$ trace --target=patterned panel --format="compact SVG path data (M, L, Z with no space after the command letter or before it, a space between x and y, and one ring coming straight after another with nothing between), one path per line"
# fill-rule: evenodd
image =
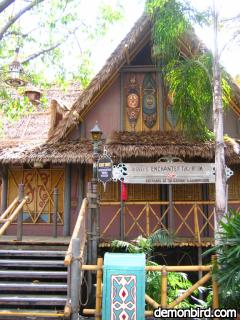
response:
M52 214L53 210L53 193L54 187L57 187L59 196L58 201L58 222L63 224L63 199L64 177L64 169L17 169L9 168L9 174L8 201L8 206L18 194L18 185L23 182L24 186L24 192L29 198L24 207L23 219L24 223L51 223Z
M151 73L146 73L144 78L143 85L143 114L144 124L145 124L147 128L153 128L156 123L157 119L157 109L156 88L156 84L153 78Z
M137 320L136 299L136 275L112 275L111 278L111 320Z

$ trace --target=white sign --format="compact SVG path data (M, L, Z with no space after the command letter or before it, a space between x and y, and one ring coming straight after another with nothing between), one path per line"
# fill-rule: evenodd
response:
M122 163L117 166L114 166L113 171L113 180L121 180L126 183L139 184L184 184L207 183L215 183L215 163L195 163L173 162L157 162L155 163ZM228 177L230 177L233 173L228 167L226 171Z

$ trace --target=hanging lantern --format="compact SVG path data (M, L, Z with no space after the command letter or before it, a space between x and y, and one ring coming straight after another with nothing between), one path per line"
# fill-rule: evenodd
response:
M15 55L13 62L9 65L9 69L6 73L4 82L8 85L17 88L15 87L24 86L27 82L27 76L23 69L22 65L19 61L18 59L19 53L19 48L16 48Z

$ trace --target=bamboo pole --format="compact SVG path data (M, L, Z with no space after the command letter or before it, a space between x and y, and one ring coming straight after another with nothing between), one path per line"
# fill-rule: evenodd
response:
M98 258L97 261L97 265L98 269L97 274L96 293L96 311L95 320L100 320L101 318L101 314L100 316L102 304L102 274L103 262L103 258Z
M149 216L150 212L149 204L147 201L146 206L146 233L148 237L150 234L150 214Z
M64 261L64 265L70 265L72 258L72 240L79 237L79 231L82 223L85 223L84 218L85 220L85 215L86 209L88 205L88 201L87 198L85 198L82 203L82 204L77 220L69 245Z
M95 315L96 317L96 309L83 309L83 314L86 315ZM145 309L145 316L151 316L153 315L153 311L152 310L148 310L146 311ZM101 316L101 313L100 314Z
M78 320L79 318L79 298L80 298L79 294L80 278L80 270L79 266L80 262L79 260L80 244L80 240L76 238L74 238L72 242L72 247L73 261L71 264L71 303L72 311L71 320Z
M166 266L163 266L162 272L161 283L161 306L162 308L166 308L167 306L167 275Z
M145 269L147 271L163 271L161 270L165 267L167 272L179 272L196 271L209 271L211 270L211 266L210 265L208 266L146 266Z
M213 301L212 305L213 309L215 309L219 308L219 299L218 288L218 284L216 280L215 276L212 272L212 281L213 297ZM212 271L217 268L217 257L218 256L214 255L211 257L212 263ZM214 318L215 320L219 318Z
M153 307L155 309L161 306L159 303L158 303L148 295L146 293L145 296L145 300L148 304L149 305Z
M198 216L198 212L197 205L195 202L194 207L194 229L195 237L200 245L201 242L199 229Z
M9 219L0 229L0 236L2 236L5 231L14 220L26 202L28 198L29 197L25 197L22 201L14 211L9 218Z
M190 288L184 292L181 296L176 299L171 303L170 303L168 307L171 308L173 308L181 302L195 291L198 287L202 285L206 282L211 278L211 273L209 272L202 278L198 281Z
M167 272L178 272L197 271L210 271L211 269L211 265L203 266L205 265L195 266L164 266L160 265L158 266L146 266L145 269L147 271L162 271L164 267L165 268ZM81 268L81 270L88 271L96 271L98 270L98 266L96 265L82 265Z
M18 197L16 197L10 205L0 217L0 220L4 220L12 210L14 208L18 201Z

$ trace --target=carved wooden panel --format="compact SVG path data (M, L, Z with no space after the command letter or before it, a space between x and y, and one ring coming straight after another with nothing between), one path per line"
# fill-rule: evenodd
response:
M58 217L59 223L63 223L64 180L64 169L17 169L9 168L8 195L8 206L18 195L18 187L19 183L23 183L25 187L24 188L24 192L29 198L25 205L23 209L24 212L23 217L24 223L51 223L51 218L53 210L53 193L54 187L57 187L59 196L58 203L58 209L59 213Z
M124 105L123 105L125 116L125 131L142 131L159 130L160 126L160 119L159 112L160 108L158 94L159 90L155 72L134 72L129 73L125 73L124 76L123 99Z

